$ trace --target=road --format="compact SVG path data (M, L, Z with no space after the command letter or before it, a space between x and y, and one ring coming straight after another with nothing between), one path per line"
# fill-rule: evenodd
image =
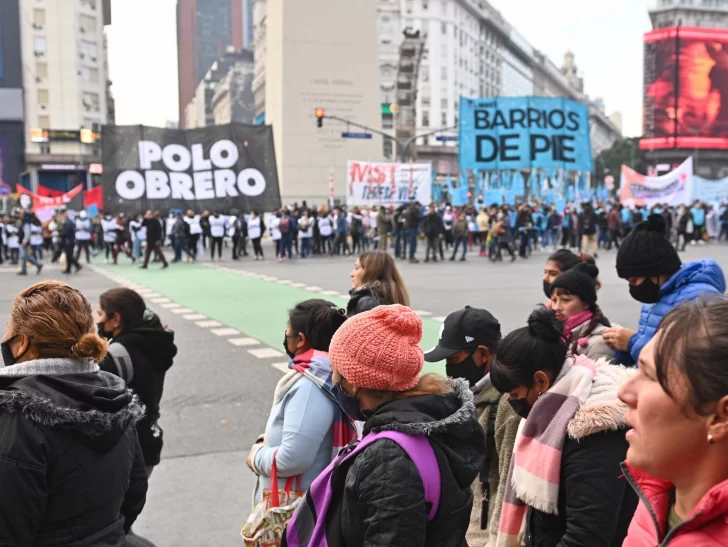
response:
M246 454L257 435L263 431L271 404L273 391L287 360L281 348L288 308L307 298L326 298L344 307L350 284L351 258L319 258L280 263L269 259L261 263L248 258L238 262L176 264L163 271L155 264L145 271L126 263L115 267L97 263L68 278L60 269L49 264L39 276L18 277L10 266L0 266L0 277L4 289L0 297L0 317L5 323L16 293L40 279L65 279L84 292L96 308L100 293L120 283L139 290L150 305L175 334L180 353L167 376L160 423L166 433L162 460L151 478L147 504L134 530L161 546L240 546L239 530L250 509L254 478L245 465ZM423 317L425 350L436 343L443 316L466 305L488 308L501 322L504 334L524 324L531 309L545 300L540 281L547 254L539 251L526 260L493 264L472 254L465 263L410 264L403 261L398 263L411 297L412 307ZM640 305L629 297L626 282L617 278L614 268L615 252L604 253L598 262L601 269L599 303L611 322L634 328L638 320ZM689 248L682 260L712 257L728 270L728 246L709 245ZM442 371L441 364L427 369Z

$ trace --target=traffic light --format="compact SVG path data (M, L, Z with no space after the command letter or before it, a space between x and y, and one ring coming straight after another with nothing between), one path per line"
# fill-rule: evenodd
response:
M315 115L317 119L317 127L321 128L322 126L323 128L323 121L325 114L324 109L322 108L317 108L315 111Z

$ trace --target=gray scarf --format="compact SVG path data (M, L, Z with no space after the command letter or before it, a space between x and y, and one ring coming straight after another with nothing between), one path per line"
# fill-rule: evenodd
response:
M74 374L95 373L100 370L97 364L86 359L68 358L52 358L32 360L7 367L0 367L0 377L15 377L17 378L38 375L55 375Z

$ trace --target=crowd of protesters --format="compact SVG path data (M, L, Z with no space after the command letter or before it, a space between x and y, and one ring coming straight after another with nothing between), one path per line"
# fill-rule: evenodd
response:
M661 215L665 221L668 238L680 251L687 246L728 240L728 206L717 207L698 202L677 207L662 205L632 208L611 202L567 203L560 212L554 204L518 201L513 205L485 204L481 201L456 208L446 203L424 206L414 203L385 207L321 207L294 204L269 213L230 211L202 212L172 210L165 217L159 210L133 216L102 214L92 219L84 210L78 213L62 210L50 220L41 223L33 213L15 210L0 223L2 246L0 258L21 266L20 274L25 274L28 262L41 269L44 251L56 262L65 253L68 268L80 269L79 259L103 254L105 262L117 263L120 253L147 268L150 259L166 268L165 247L173 256L172 263L197 260L206 256L212 261L223 260L223 251L236 261L249 256L264 261L267 255L279 261L320 256L355 255L373 249L393 250L395 257L417 263L424 252L424 262L466 260L469 251L496 261L529 257L534 250L568 248L594 255L617 248L632 228L652 214Z

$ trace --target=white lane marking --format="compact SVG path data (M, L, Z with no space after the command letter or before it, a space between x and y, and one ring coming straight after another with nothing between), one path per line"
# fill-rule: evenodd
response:
M152 298L150 299L152 303L159 304L167 303L171 302L171 299L164 297L158 297L156 298Z
M152 292L144 295L147 298L155 298L163 296L160 293L156 292ZM125 282L121 281L118 281L118 282L123 284Z
M263 359L264 358L283 357L283 353L280 352L272 348L258 348L260 349L255 349L247 350L250 354L257 358Z
M434 317L431 317L432 320L435 321L439 322L444 323L444 322L446 318L447 317L442 317L438 316Z
M251 346L260 345L259 341L253 338L245 337L247 338L240 338L228 339L228 342L236 346Z
M293 283L292 280L279 280L278 283L286 285L291 285Z
M330 296L338 296L339 294L339 292L334 290L323 290L325 291L321 291L322 296L323 295Z
M237 329L229 327L225 327L221 328L215 328L211 329L212 333L218 336L227 336L240 335L241 333Z
M432 313L428 311L420 310L413 310L418 316L423 317L427 317L432 316Z
M171 312L175 314L190 314L194 312L195 311L189 308L179 307L181 308L172 309Z
M290 286L293 287L297 288L301 288L306 286L305 283L291 283Z
M289 363L287 362L283 362L281 363L275 363L271 365L274 368L285 374L289 372L290 372Z
M341 293L340 295L339 293L339 297L346 300L350 299L350 295L348 294Z
M265 276L265 275L260 278L266 281L278 281L278 278L271 276Z
M218 321L214 320L204 320L202 321L198 321L197 320L196 325L203 328L222 327L222 323Z
M193 314L189 314L181 316L185 319L190 320L202 320L207 318L207 316L200 314L195 313Z
M320 287L312 286L306 286L305 289L314 292L320 292L324 290Z
M175 302L170 302L166 303L161 303L161 308L170 310L175 308L179 308L182 306L181 305Z

